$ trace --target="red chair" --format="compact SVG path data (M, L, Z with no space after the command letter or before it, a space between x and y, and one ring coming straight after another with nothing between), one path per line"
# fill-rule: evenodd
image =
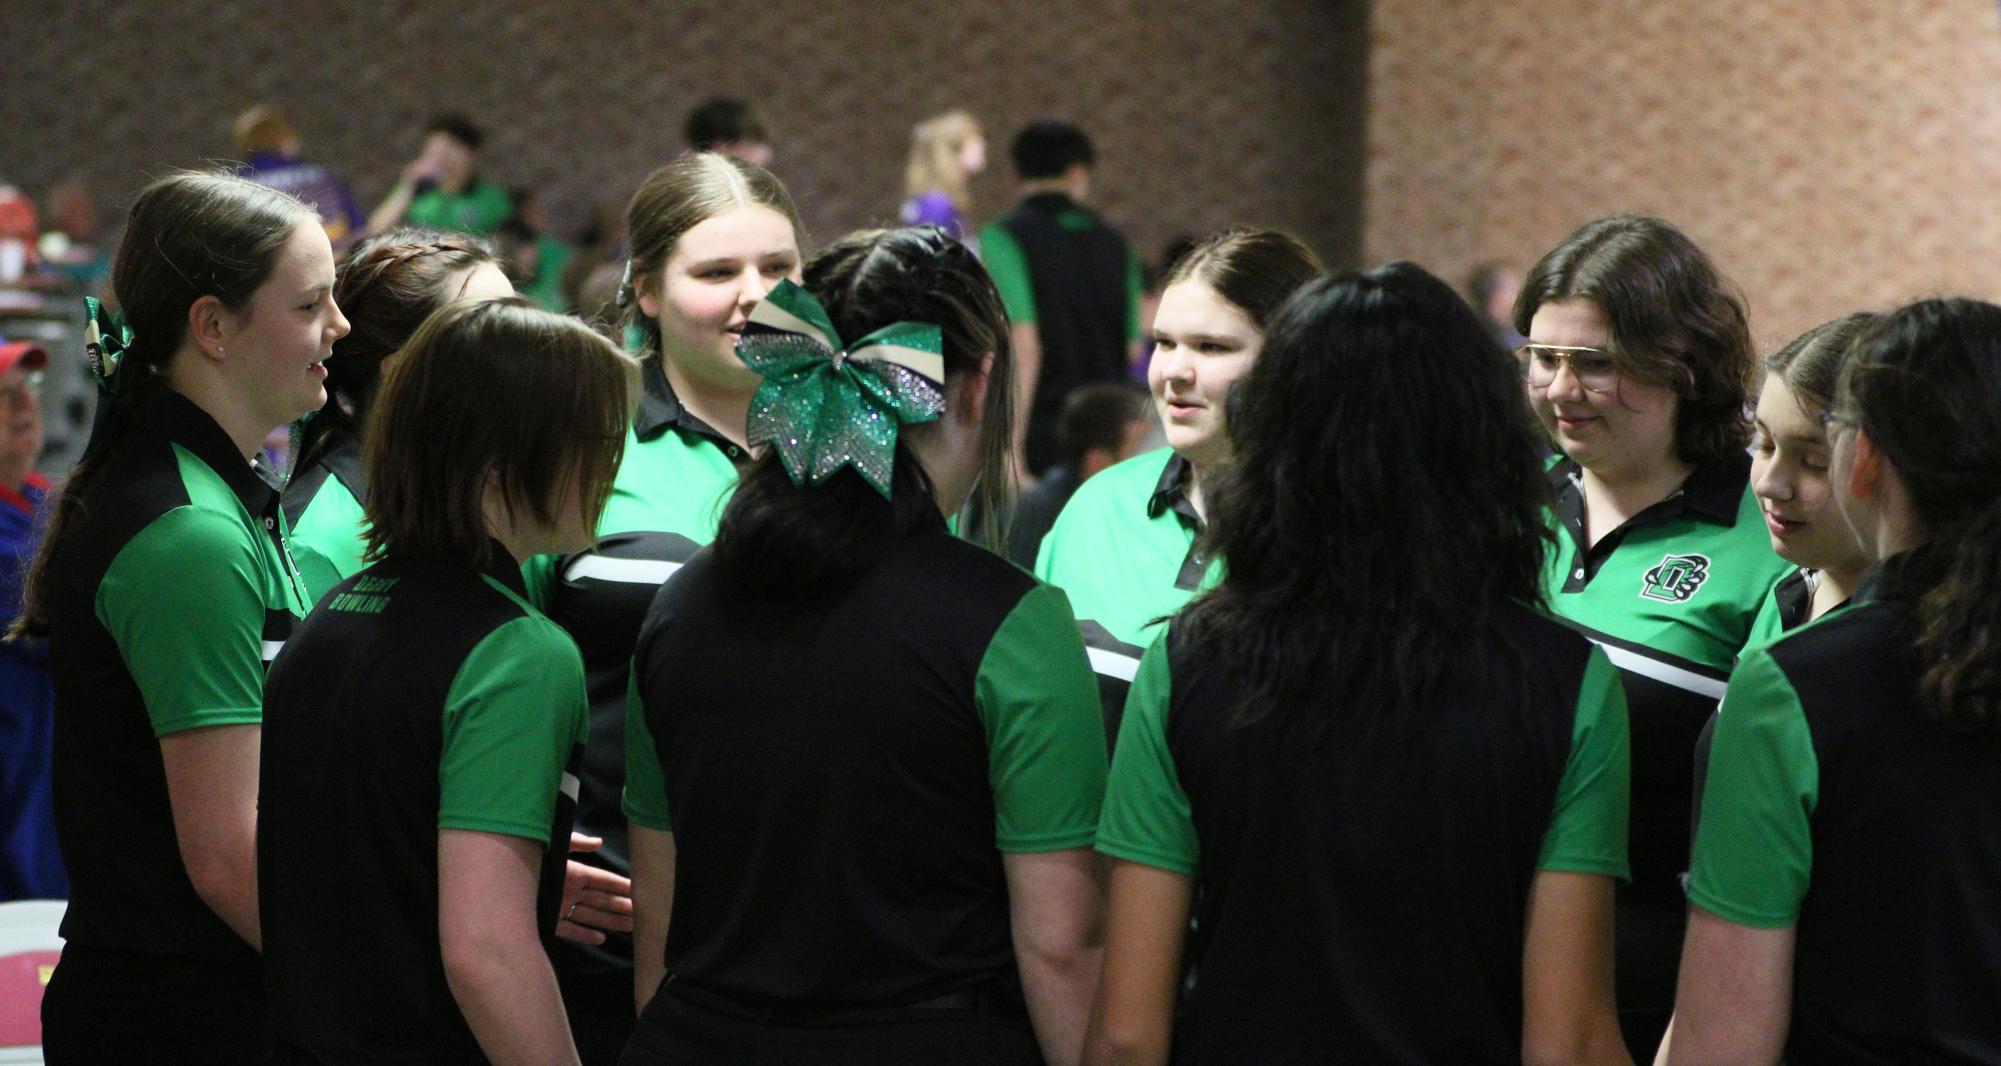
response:
M64 901L24 901L0 903L0 1064L42 1063L40 1009L44 990L58 960L64 942L57 932L67 907Z

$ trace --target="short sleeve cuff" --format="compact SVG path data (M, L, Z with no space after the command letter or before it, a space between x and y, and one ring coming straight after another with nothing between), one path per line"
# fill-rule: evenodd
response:
M532 840L545 847L549 846L552 826L546 821L539 825L519 820L446 812L440 812L438 827L442 830L459 830L485 832L517 837Z
M1183 856L1145 845L1122 840L1100 833L1097 838L1095 847L1098 852L1112 858L1159 869L1185 876L1194 877L1196 872L1195 865Z
M1798 913L1763 910L1739 905L1716 896L1699 883L1692 881L1687 892L1689 902L1726 920L1742 926L1765 929L1776 929L1790 927L1798 922Z
M261 725L262 713L260 706L207 709L152 717L152 725L155 737L160 738L197 729L233 725Z

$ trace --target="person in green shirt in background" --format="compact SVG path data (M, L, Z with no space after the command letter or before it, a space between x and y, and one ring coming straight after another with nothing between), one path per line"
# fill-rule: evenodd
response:
M368 218L367 234L381 234L400 224L489 236L513 215L512 201L504 187L482 180L476 170L477 157L485 133L464 114L448 113L433 118L424 129L424 147L419 156L406 165L385 199Z
M1552 612L1601 645L1621 673L1631 717L1632 783L1630 854L1633 877L1618 898L1618 999L1628 1047L1638 1061L1651 1055L1668 1020L1685 911L1680 876L1686 870L1695 745L1768 592L1789 566L1772 551L1749 480L1748 420L1754 356L1744 303L1704 252L1679 230L1661 219L1621 215L1594 221L1573 232L1531 268L1515 306L1515 326L1529 339L1518 352L1530 402L1562 454L1549 463L1554 549L1545 565L1545 595Z
M55 693L54 766L57 826L72 892L61 930L67 943L42 1003L43 1045L55 1062L262 1063L271 1050L261 975L255 838L264 671L308 606L287 550L275 474L257 465L264 438L325 402L324 363L349 326L333 299L336 263L318 215L290 195L226 174L182 173L151 183L137 195L113 269L113 289L129 324L91 302L86 355L103 392L91 443L69 477L30 577L17 632L46 637Z
M334 295L353 327L338 343L327 366L328 403L302 423L293 473L284 493L284 508L293 533L291 546L311 602L362 568L367 493L360 444L385 360L403 347L431 313L456 299L481 300L512 295L514 291L486 242L476 237L415 228L402 228L359 242L341 259Z
M1689 880L1690 917L1673 1024L1659 1060L1667 1063L1996 1062L2001 1060L2001 857L1995 834L2001 810L2001 521L2001 307L1972 299L1925 300L1881 316L1851 350L1831 406L1829 475L1839 509L1876 563L1852 605L1746 655L1731 678L1718 721Z
M1222 581L1183 610L1147 652L1124 721L1096 841L1113 861L1105 968L1085 1063L1217 1063L1626 1061L1612 1001L1613 884L1626 876L1627 724L1619 679L1603 652L1541 611L1545 498L1536 439L1513 362L1451 288L1414 264L1310 282L1273 317L1264 351L1237 388L1230 427L1236 458L1209 488Z
M707 152L686 154L652 173L634 196L627 215L632 257L620 297L627 330L641 341L642 395L611 497L599 524L597 544L586 552L536 558L526 567L529 597L576 638L584 657L592 709L577 826L604 844L589 860L616 875L627 874L627 823L620 805L625 778L626 697L632 654L642 622L660 584L714 537L720 515L748 455L745 424L760 377L737 357L734 347L752 309L777 282L800 277L804 233L790 195L774 175L742 160ZM617 1062L633 1023L631 939L620 934L599 945L561 944L553 955L579 1050L585 1064Z
M1295 237L1276 230L1229 229L1212 236L1181 258L1170 270L1152 331L1155 347L1148 374L1149 387L1170 447L1133 457L1099 473L1077 489L1042 542L1034 570L1036 576L1065 590L1080 621L1100 683L1108 730L1113 737L1142 650L1159 628L1157 620L1178 610L1209 579L1209 554L1202 540L1205 478L1231 455L1225 407L1230 387L1256 363L1267 321L1285 299L1323 270L1313 251Z

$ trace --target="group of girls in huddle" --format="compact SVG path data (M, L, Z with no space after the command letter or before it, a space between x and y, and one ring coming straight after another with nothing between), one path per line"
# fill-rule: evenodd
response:
M56 814L74 890L43 1015L50 1062L1144 1062L1869 1061L2001 1057L1997 718L2001 720L2001 307L1948 299L1828 323L1756 367L1743 303L1689 238L1657 218L1611 217L1580 228L1535 265L1514 314L1526 345L1506 353L1446 285L1408 262L1329 277L1302 243L1276 231L1226 230L1180 261L1161 300L1150 381L1168 444L1080 488L1027 574L951 531L970 500L999 513L1014 411L1009 327L994 284L968 248L936 228L856 232L811 255L784 186L750 163L693 153L654 173L631 204L626 354L583 325L519 302L483 244L412 230L361 243L337 265L312 212L283 195L225 175L175 175L140 193L113 274L120 317L96 310L90 356L105 402L34 567L22 629L49 638L57 695ZM267 434L308 415L289 486L256 459Z

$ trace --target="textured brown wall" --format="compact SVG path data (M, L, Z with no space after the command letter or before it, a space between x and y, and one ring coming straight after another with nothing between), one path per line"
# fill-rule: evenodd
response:
M1514 258L1526 266L1579 223L1622 209L1660 214L1685 228L1749 294L1754 332L1766 352L1811 325L1849 310L1945 291L2001 297L2001 15L1990 0L1512 0L1384 0L1373 10L1365 254L1369 259L1412 257L1457 280L1482 257Z
M1081 121L1099 145L1098 203L1150 258L1172 234L1243 222L1291 227L1336 262L1354 259L1358 249L1367 7L1363 0L1073 0L837 0L489 2L276 4L251 0L143 0L127 3L5 0L0 25L12 53L0 107L0 176L37 191L62 178L86 177L108 209L118 209L146 174L229 154L228 125L238 109L260 100L286 107L304 133L308 156L346 175L367 208L418 148L418 127L434 110L464 109L490 129L484 171L502 182L544 184L559 208L630 188L681 148L680 125L688 108L710 94L744 95L759 101L777 135L776 169L789 183L818 239L895 217L910 125L934 111L964 105L987 123L995 165L975 189L981 221L1006 206L1005 138L1024 122L1047 113Z

